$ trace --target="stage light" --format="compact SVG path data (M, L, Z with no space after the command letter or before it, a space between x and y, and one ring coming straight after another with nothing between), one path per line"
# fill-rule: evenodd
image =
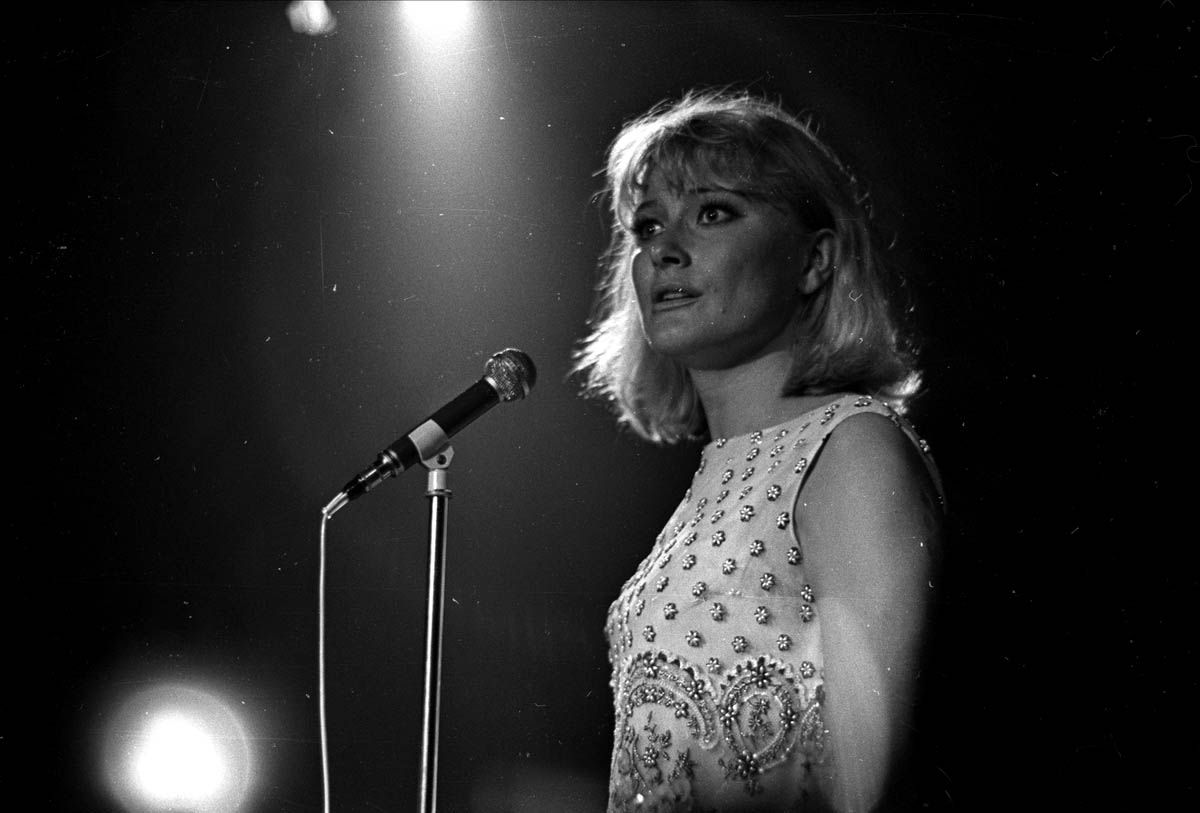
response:
M252 782L252 756L243 724L227 705L215 696L191 687L165 686L145 691L127 700L114 718L105 741L105 767L109 788L127 811L142 813L185 811L192 813L225 813L240 810L246 802Z
M336 30L337 22L334 16L324 0L294 0L286 7L286 14L294 31L314 36L318 36L330 34Z
M472 3L465 0L406 0L401 4L405 17L421 37L436 40L448 38L460 32L466 25L471 17Z

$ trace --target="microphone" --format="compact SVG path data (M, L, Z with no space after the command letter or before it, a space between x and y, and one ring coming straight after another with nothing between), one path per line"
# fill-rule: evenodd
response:
M486 363L484 376L422 423L381 451L374 462L349 481L339 494L322 510L327 519L347 503L368 492L385 480L443 451L449 444L449 439L495 405L524 398L536 383L536 368L529 356L520 350L509 348L492 355Z

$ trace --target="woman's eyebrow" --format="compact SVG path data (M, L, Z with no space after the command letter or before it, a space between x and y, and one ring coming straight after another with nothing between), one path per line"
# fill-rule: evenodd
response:
M743 198L750 198L750 192L742 188L715 185L690 188L685 190L683 194L688 195L700 195L712 193L718 193L731 194Z
M712 193L720 193L731 194L743 198L750 198L750 192L738 188L712 185L714 186L706 186L690 187L681 191L680 197L694 196ZM637 205L633 211L636 213L653 206L657 203L656 199L646 199Z

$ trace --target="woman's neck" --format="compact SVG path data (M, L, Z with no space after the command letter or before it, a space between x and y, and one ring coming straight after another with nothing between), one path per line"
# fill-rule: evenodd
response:
M786 422L833 399L832 395L816 396L786 396L782 394L784 384L790 372L793 358L790 348L774 349L736 367L718 370L689 370L705 412L710 436L714 438L733 437Z

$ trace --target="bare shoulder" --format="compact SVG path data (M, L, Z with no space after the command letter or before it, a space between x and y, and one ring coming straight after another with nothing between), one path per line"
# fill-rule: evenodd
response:
M814 565L836 562L843 574L847 566L878 566L910 557L917 550L936 557L942 526L937 490L920 451L903 431L885 416L873 413L860 413L844 420L830 435L796 501L797 532Z

